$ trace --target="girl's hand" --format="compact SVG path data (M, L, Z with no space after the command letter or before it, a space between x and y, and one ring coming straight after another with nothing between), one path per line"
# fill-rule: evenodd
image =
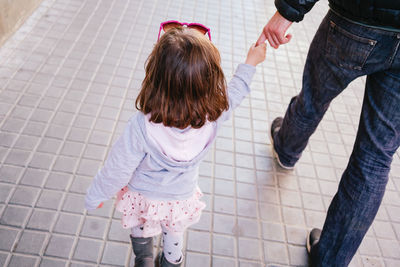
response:
M249 50L247 56L245 63L251 65L255 66L260 63L264 61L266 56L266 44L264 43L259 44L261 45L255 46L255 44L252 45Z
M97 209L104 207L103 206L103 202L102 202L98 205Z

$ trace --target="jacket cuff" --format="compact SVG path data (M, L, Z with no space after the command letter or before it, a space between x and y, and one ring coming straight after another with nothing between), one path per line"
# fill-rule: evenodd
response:
M254 75L256 71L256 67L248 64L240 63L242 64L239 64L236 70L235 75L239 76L248 86L250 84Z
M85 209L87 209L89 211L95 210L101 202L97 203L92 203L94 202L90 201L86 198L85 199Z
M285 18L290 21L294 22L298 22L304 19L304 15L296 9L294 8L290 5L284 0L275 0L275 5L279 13Z

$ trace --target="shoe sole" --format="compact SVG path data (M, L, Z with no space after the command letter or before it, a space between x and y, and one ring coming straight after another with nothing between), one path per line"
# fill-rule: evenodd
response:
M306 248L309 256L311 253L311 249L310 240L310 236L311 232L309 232L307 236L306 244Z
M277 153L274 148L274 143L271 133L271 129L267 132L269 133L268 135L272 146L271 149L272 149L273 155L276 160L278 164L282 169L288 170L292 170L295 168L293 167L288 167L284 165L280 162L279 157Z

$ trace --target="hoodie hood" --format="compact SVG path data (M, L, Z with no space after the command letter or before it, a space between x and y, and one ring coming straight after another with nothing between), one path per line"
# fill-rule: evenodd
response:
M208 122L203 127L196 129L189 127L182 129L171 127L167 127L160 123L154 123L149 121L150 115L143 115L139 118L144 141L149 147L149 153L157 163L169 170L172 169L183 168L182 171L192 167L196 167L200 161L208 151L216 136L217 126L215 122Z

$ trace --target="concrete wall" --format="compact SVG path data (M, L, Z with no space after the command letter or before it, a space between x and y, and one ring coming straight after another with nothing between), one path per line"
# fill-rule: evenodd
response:
M9 37L16 31L38 6L42 0L0 0L0 47L5 41Z

